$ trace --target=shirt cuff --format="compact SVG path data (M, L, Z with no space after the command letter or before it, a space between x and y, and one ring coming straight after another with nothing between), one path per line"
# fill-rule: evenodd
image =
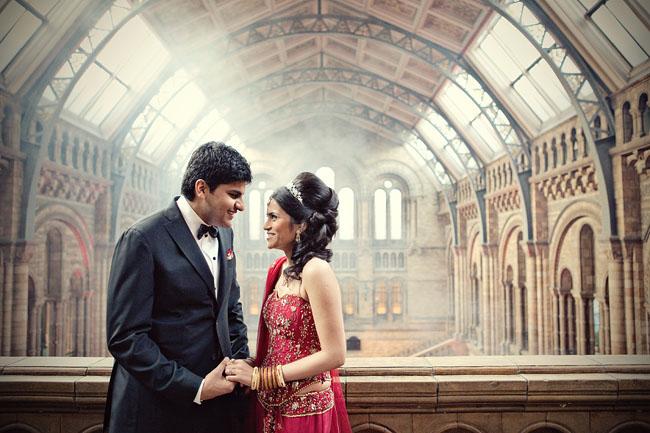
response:
M200 400L201 393L205 380L203 378L193 401L195 403L199 405L203 404L202 403L201 398Z

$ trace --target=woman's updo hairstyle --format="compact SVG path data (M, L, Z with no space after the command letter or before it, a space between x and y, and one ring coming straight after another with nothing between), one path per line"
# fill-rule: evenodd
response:
M300 275L306 263L314 256L330 262L333 252L327 248L338 228L337 220L339 200L336 192L325 184L322 180L312 173L308 172L302 172L290 183L277 189L270 198L275 200L282 209L289 214L294 224L305 223L305 228L300 233L300 241L295 244L291 259L294 265L287 267L284 271L284 275L288 278L300 280Z

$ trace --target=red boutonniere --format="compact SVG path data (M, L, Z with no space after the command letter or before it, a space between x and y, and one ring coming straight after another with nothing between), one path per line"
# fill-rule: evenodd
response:
M226 252L226 259L228 260L232 260L234 256L234 254L233 250L229 248Z

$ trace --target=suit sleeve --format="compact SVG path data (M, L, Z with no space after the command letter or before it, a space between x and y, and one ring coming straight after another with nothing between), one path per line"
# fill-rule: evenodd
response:
M230 290L228 309L229 333L232 352L232 358L241 359L249 357L249 353L247 333L247 328L244 322L242 305L240 299L240 287L237 281L237 277L235 272ZM236 261L232 266L236 269ZM231 230L231 245L233 235Z
M118 363L146 387L180 403L191 403L201 383L202 378L163 355L157 343L150 338L149 333L151 329L154 298L154 262L151 250L144 237L137 229L132 228L124 233L116 245L109 278L107 306L107 334L109 350Z

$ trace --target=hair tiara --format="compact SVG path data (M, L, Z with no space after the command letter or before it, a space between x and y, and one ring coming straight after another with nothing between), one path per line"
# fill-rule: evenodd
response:
M285 185L285 186L294 198L295 198L299 201L302 206L303 203L302 195L301 193L298 189L296 185L293 181L292 181Z

